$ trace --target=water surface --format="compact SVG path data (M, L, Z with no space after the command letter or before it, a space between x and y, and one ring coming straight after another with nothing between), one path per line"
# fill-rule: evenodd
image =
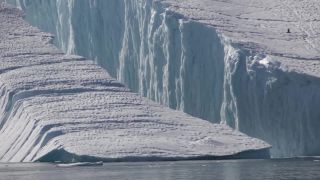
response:
M17 180L22 179L31 180L44 179L48 180L65 179L76 179L80 180L103 179L121 180L126 179L144 179L153 180L180 179L195 180L193 179L236 180L277 179L299 179L303 180L312 179L320 179L320 161L316 159L284 159L280 160L239 160L217 161L191 161L169 162L154 162L106 163L102 166L98 167L81 167L65 168L57 167L53 164L33 163L22 163L0 164L0 179L13 179Z

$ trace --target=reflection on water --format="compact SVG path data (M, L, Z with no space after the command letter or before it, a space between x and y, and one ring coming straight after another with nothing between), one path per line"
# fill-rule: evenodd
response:
M59 179L77 179L81 180L98 179L110 179L114 180L121 179L150 179L154 180L177 179L193 179L235 180L278 179L300 179L304 180L309 179L320 179L320 161L316 159L285 159L281 160L240 160L218 161L191 161L169 162L150 162L128 163L105 163L104 166L98 167L81 167L65 168L57 167L52 164L45 164L29 163L25 164L21 163L7 164L0 164L0 179L31 179L29 180L44 179L52 180Z

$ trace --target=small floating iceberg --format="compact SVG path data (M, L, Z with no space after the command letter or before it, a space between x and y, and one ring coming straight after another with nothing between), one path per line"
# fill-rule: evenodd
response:
M60 167L74 167L89 166L103 166L103 162L101 161L97 162L84 162L68 163L58 164L55 166Z

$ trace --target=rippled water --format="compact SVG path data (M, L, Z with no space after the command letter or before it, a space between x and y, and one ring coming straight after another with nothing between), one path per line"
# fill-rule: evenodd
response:
M119 180L128 179L157 179L161 180L170 179L193 179L235 180L278 179L300 179L304 180L309 179L320 179L320 161L316 159L284 159L282 160L240 160L218 161L191 161L169 162L149 162L127 163L105 163L104 166L96 167L81 167L65 168L57 167L53 164L27 163L0 164L0 179L31 179L29 180L44 179L52 180L61 179L80 179L78 180L105 179Z

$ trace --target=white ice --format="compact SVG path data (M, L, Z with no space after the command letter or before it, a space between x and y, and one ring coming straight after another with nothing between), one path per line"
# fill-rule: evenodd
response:
M10 8L4 4L0 4L0 103L0 162L56 161L89 160L97 159L104 160L127 159L131 160L138 159L144 160L153 159L176 159L219 156L231 156L239 153L251 151L253 154L268 148L268 144L260 140L249 137L225 125L213 124L203 120L192 117L182 112L169 109L140 96L132 92L122 84L110 77L106 71L94 63L81 57L63 54L51 44L52 38L51 34L43 33L26 23L22 18L22 14L19 10Z
M216 123L227 124L251 136L261 138L272 144L272 156L277 157L312 155L318 155L320 147L319 117L320 95L319 27L320 20L318 0L155 0L18 0L16 4L24 10L28 21L46 31L57 35L54 41L64 52L78 54L94 60L107 70L111 76L116 78L134 91L167 106ZM292 33L286 33L288 28Z

